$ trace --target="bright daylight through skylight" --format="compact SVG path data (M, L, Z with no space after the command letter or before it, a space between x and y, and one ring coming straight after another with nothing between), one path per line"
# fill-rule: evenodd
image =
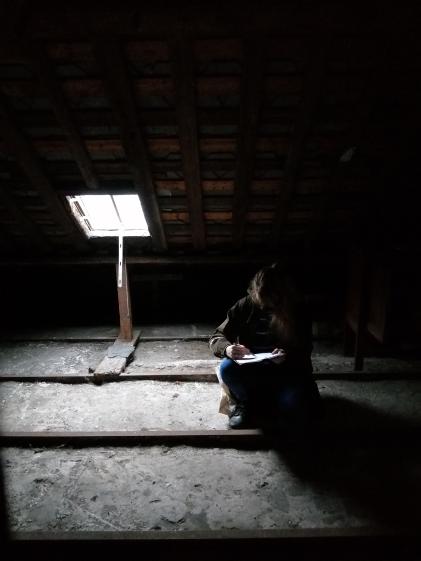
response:
M67 196L69 202L73 213L81 225L88 237L95 237L118 236L120 233L125 236L150 236L149 230L146 222L138 195L93 195Z

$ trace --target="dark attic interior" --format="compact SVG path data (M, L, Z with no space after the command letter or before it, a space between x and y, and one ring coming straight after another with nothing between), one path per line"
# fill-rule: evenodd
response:
M60 559L81 552L123 552L132 545L138 558L229 559L249 554L256 558L379 559L420 559L421 487L421 343L419 157L421 41L419 37L420 9L411 3L307 1L174 2L14 0L0 2L0 356L2 541L15 553ZM209 338L237 300L244 297L255 272L276 262L287 267L312 317L312 375L325 411L320 421L302 431L253 425L243 429L230 428L227 415L219 412L222 388L217 379L221 360L209 348Z

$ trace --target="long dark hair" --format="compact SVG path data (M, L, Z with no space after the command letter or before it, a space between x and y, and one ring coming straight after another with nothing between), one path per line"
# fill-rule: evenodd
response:
M248 292L254 304L269 311L271 315L271 325L275 332L277 332L282 339L291 342L295 340L297 335L296 324L296 309L300 302L301 298L290 275L285 267L278 263L273 263L271 266L264 267L257 272L252 279L248 288Z

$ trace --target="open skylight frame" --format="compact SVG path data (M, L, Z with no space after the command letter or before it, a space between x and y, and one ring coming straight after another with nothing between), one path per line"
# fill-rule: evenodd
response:
M73 195L66 197L69 203L73 214L78 221L88 238L99 237L116 237L120 236L129 237L146 237L150 236L149 230L143 212L140 200L137 194L123 195L105 195L93 194L91 195Z

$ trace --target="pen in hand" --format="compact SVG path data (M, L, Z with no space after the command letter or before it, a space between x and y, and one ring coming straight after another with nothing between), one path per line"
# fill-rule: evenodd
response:
M249 354L250 354L250 350L242 345L241 343L238 334L235 338L233 343L227 347L226 353L228 357L233 359L234 360L242 359L244 355Z

